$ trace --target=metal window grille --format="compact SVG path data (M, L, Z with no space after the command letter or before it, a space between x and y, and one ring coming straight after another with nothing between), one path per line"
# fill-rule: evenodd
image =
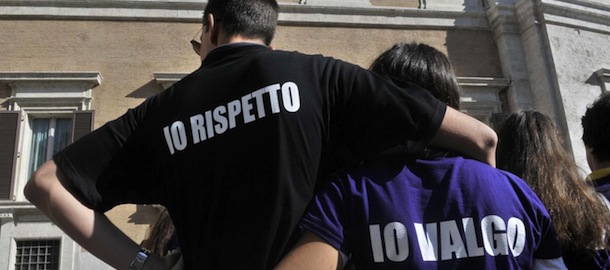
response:
M60 240L29 240L27 241L17 241L17 250L15 270L58 270L59 268Z

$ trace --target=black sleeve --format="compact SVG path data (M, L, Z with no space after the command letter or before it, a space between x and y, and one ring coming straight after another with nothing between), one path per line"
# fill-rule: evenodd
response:
M127 113L86 135L56 154L53 158L58 167L63 171L71 185L69 189L82 203L93 209L104 212L121 203L151 203L155 197L151 185L147 183L154 174L147 151L137 138L139 130L138 128L144 116L148 100L141 105L134 109L130 109Z
M405 87L398 87L390 81L367 70L337 61L341 72L331 72L339 75L335 77L336 82L331 79L331 87L335 92L330 96L338 109L333 119L336 128L330 138L339 145L340 153L346 153L340 159L350 159L354 161L361 161L395 145L404 145L410 153L415 154L424 149L439 129L446 110L446 105L435 98L428 91L410 83Z

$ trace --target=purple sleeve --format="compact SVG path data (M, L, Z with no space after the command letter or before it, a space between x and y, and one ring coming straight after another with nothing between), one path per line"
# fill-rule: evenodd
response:
M557 258L562 256L561 246L557 235L555 231L551 220L548 214L544 217L548 218L542 221L541 232L541 239L540 244L534 253L534 259L548 259Z
M346 219L345 214L347 211L342 191L340 185L340 181L337 180L332 182L314 197L301 221L301 227L313 233L327 242L336 249L349 255L349 250L346 250L346 245L344 237L344 228Z
M534 248L533 259L544 260L558 258L562 257L561 245L557 235L550 215L542 202L525 181L512 174L508 173L508 177L510 177L517 190L519 190L521 195L519 197L523 206L528 206L527 210L530 214L532 224L531 225L534 231L537 245Z

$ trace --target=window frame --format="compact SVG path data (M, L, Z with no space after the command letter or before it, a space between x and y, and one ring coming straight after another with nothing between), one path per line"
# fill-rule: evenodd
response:
M92 130L94 113L90 110L92 99L92 89L101 83L101 75L97 72L9 72L0 74L0 83L8 85L11 90L11 95L8 101L8 111L21 112L21 117L17 129L16 155L13 161L13 171L11 181L11 191L8 198L0 198L0 200L27 201L22 191L28 179L28 171L32 137L31 120L38 117L72 117L72 141L82 135L83 131L77 131L75 125L78 113L85 113L90 114L89 125L89 131Z
M73 141L72 135L74 132L74 118L73 113L61 110L56 111L32 112L25 112L24 115L23 127L21 129L22 136L21 151L22 162L18 172L22 176L28 178L30 177L30 163L32 148L32 138L33 134L32 125L34 119L49 119L70 118L72 122L70 141ZM47 147L52 146L54 140L48 140ZM47 153L47 160L53 153ZM19 186L22 190L23 185Z
M462 91L460 101L460 107L461 111L489 125L491 125L493 121L492 117L495 114L503 112L503 105L500 93L508 88L510 84L510 80L504 78L484 77L457 77L459 85Z
M38 238L34 239L15 239L15 249L14 258L15 262L12 265L14 269L17 269L17 257L19 256L18 252L20 243L29 242L57 242L55 253L53 253L53 256L56 256L57 264L57 268L55 269L61 269L62 242L60 238ZM41 262L36 262L34 265L38 267L40 263ZM30 261L27 265L28 266L33 266ZM40 247L40 245L37 246Z

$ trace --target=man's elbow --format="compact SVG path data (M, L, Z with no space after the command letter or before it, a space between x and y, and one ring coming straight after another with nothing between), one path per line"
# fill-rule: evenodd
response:
M497 134L493 129L489 128L487 133L488 133L485 139L484 138L482 149L486 152L488 157L487 159L487 163L488 163L492 166L496 167L496 151L498 143L498 138Z
M36 171L32 176L27 183L24 188L24 194L25 198L31 202L32 204L37 205L40 203L40 200L43 196L43 190L40 183L41 181L39 176Z
M49 161L41 166L38 170L35 171L29 180L26 184L24 188L24 196L33 204L39 207L41 204L45 203L45 199L49 197L49 195L53 182L50 176L54 176L55 174L53 170L55 167L53 162Z
M488 135L484 142L484 148L495 153L498 143L498 137L497 133L490 128Z

